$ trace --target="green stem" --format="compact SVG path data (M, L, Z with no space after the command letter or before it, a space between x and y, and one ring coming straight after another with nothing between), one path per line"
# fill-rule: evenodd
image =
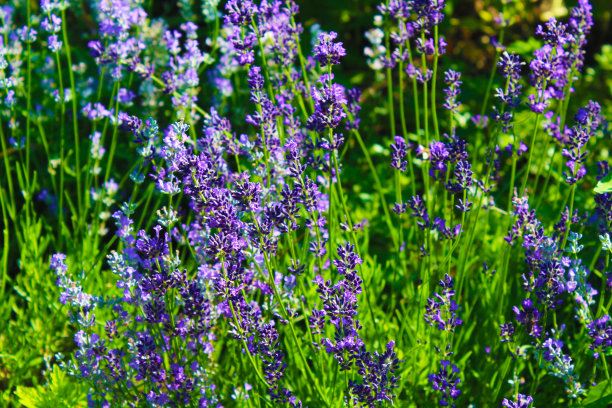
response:
M400 60L398 68L400 96L399 94L400 119L401 119L402 134L406 143L410 142L409 140L405 117L404 94L404 71L403 62ZM408 165L410 176L410 183L413 197L416 194L416 180L414 176L414 169L412 157L412 151L410 148L408 151ZM417 111L416 116L418 121L418 106L415 107ZM401 203L401 189L399 197ZM399 184L395 187L399 189ZM401 245L401 239L400 242Z
M436 98L437 86L437 79L438 61L439 57L438 48L439 43L438 24L434 28L434 44L435 50L433 62L432 88L431 91L431 103L432 119L435 132L436 139L440 139L437 112Z
M348 224L354 247L357 254L361 259L360 249L353 226L350 214L343 191L337 160L334 154L333 155L337 181L338 183L339 194L344 212L344 215ZM358 268L363 280L364 289L364 293L374 328L378 339L381 339L377 324L374 315L372 306L369 297L369 286L363 274L363 269L362 264L358 264Z
M73 127L75 147L75 168L77 188L77 204L78 212L77 216L81 219L82 209L82 194L88 194L88 192L83 192L81 188L80 146L80 143L77 120L78 108L77 100L78 94L76 90L76 86L72 66L71 51L68 36L68 32L66 24L66 19L65 10L62 8L62 30L64 45L65 45L71 91Z
M525 190L529 176L532 160L534 155L533 152L536 138L538 133L541 116L541 114L536 114L536 119L534 128L530 144L528 161L520 191L518 192L519 196L525 195Z
M59 165L60 169L59 182L58 207L58 224L57 239L61 246L61 237L63 229L63 207L65 163L64 164L65 122L65 100L63 78L60 55L58 50L55 54L57 66L60 103L60 130L59 134L60 140L60 160Z
M31 42L27 41L27 74L26 109L26 162L26 179L29 184L30 166L31 140L30 139L30 126L31 118L30 120L31 102L31 71L32 67L31 60ZM31 1L27 1L27 20L28 34L31 29Z
M362 151L375 182L376 188L378 192L385 217L385 220L390 231L394 247L397 250L399 246L391 217L389 211L382 184L367 148L358 130L353 128L353 132ZM352 115L348 113L349 120L353 121Z

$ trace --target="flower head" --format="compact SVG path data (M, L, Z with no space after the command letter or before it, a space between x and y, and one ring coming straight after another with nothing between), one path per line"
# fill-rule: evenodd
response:
M333 43L333 41L337 38L338 34L333 31L326 33L320 33L317 45L313 48L314 58L323 66L339 64L340 57L345 56L346 52L342 42Z

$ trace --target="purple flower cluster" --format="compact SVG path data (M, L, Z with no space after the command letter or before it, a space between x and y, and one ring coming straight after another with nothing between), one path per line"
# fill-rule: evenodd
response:
M610 320L610 315L605 315L599 319L597 319L588 325L589 335L593 341L589 348L594 351L594 357L598 358L601 352L605 353L609 347L612 347L612 325L609 324Z
M508 133L511 129L514 115L514 111L519 105L521 100L522 86L519 82L522 63L518 55L509 53L504 51L496 65L506 80L506 85L504 89L500 88L496 88L495 95L500 102L502 106L498 108L494 106L493 111L493 119L500 124L501 128L504 133Z
M434 293L434 298L427 299L428 303L426 307L425 320L430 326L434 326L441 332L451 333L455 331L455 328L463 323L456 313L459 307L452 298L455 294L453 280L447 273L443 279L439 281L439 285L442 289L442 293ZM453 353L451 352L452 345L450 341L445 346L444 356L440 361L440 366L437 372L429 374L428 378L434 391L439 391L442 395L439 401L440 406L455 406L454 402L462 392L457 387L461 381L458 367L451 361ZM436 346L436 350L440 353L440 349Z
M365 49L366 55L371 58L370 64L374 69L387 68L394 68L400 63L404 66L405 71L410 78L414 78L421 83L427 82L433 76L433 71L426 67L418 67L414 65L411 49L415 49L418 54L439 56L445 54L447 44L442 36L438 36L437 41L433 37L433 28L441 23L444 17L443 10L445 6L445 0L396 0L379 4L377 10L390 21L387 28L390 34L392 49L387 50L380 40L381 39L380 30L376 29L369 31L366 35L372 46Z
M444 80L448 87L444 89L445 97L445 102L442 106L446 109L456 113L460 105L457 101L457 97L459 96L461 91L460 87L462 83L460 80L461 76L461 73L450 69L444 72Z
M542 327L540 320L542 316L538 309L534 307L533 303L531 299L524 299L521 304L521 308L514 306L513 309L517 320L521 325L525 327L526 332L531 336L535 338L540 338L542 331Z
M139 384L145 385L134 397L134 402L147 401L162 404L172 399L202 406L216 403L215 387L207 377L205 356L211 353L214 336L209 330L215 318L206 294L200 286L186 278L184 271L170 269L176 262L166 253L161 257L165 245L158 246L159 239L138 239L132 230L124 235L123 241L133 250L120 254L114 253L109 256L109 264L119 279L117 285L123 292L123 296L107 304L98 300L100 307L110 308L114 317L106 321L103 332L99 334L92 325L79 320L80 329L75 336L77 351L75 355L76 363L67 363L68 370L75 376L86 380L99 382L100 386L90 392L89 399L105 406L123 401L125 384L132 386ZM63 269L59 254L52 257L51 266L57 270ZM72 300L72 305L81 314L93 310L87 306L76 305ZM181 305L182 313L176 314L170 309L175 301ZM123 218L120 222L130 225L129 219ZM124 346L125 342L131 345L127 350ZM134 311L140 309L140 313L135 316Z
M430 326L436 326L439 331L454 332L455 328L464 322L455 314L459 307L452 298L455 294L453 280L447 273L442 281L440 280L439 285L442 289L442 294L434 293L434 299L428 299L428 303L426 307L425 320Z
M548 365L549 374L562 379L567 384L566 391L571 399L576 399L579 395L586 394L574 371L575 368L569 355L563 354L562 348L563 350L564 343L560 340L552 337L547 339L543 342L543 357Z
M502 407L511 408L536 408L531 405L533 403L533 399L531 396L527 396L522 394L518 394L515 401L511 401L505 398L502 403Z
M357 296L362 290L361 286L362 281L354 268L362 261L354 253L354 248L349 244L345 247L339 247L338 254L345 254L344 259L333 261L338 268L338 272L343 274L345 278L333 285L331 280L325 281L319 274L313 282L318 286L317 290L323 303L323 310L317 314L326 316L335 328L335 339L323 338L322 342L327 353L333 354L339 365L341 370L350 370L364 344L358 332L362 327L357 319Z
M218 393L212 380L216 368L210 363L220 329L225 328L273 403L301 406L300 400L285 384L286 355L283 336L296 337L294 321L300 314L309 320L313 336L326 333L326 321L335 326L335 337L319 339L316 343L336 358L342 369L355 371L346 395L356 403L373 407L393 399L399 365L392 340L383 352L367 352L359 331L357 300L363 284L356 270L361 261L352 244L337 246L337 253L327 253L330 237L326 215L330 197L320 192L341 176L331 161L344 139L334 131L344 122L348 130L359 126L359 90L348 90L335 82L330 66L338 64L345 51L336 33L322 34L306 64L314 73L301 76L297 70L300 26L293 21L299 8L292 2L227 1L218 43L222 53L210 76L224 99L225 81L237 74L245 77L253 110L244 115L246 134L237 135L217 104L205 113L196 106L202 69L211 63L198 42L199 27L189 21L176 30L158 26L156 35L147 29L152 23L137 3L123 1L97 4L101 39L89 44L92 57L119 82L126 68L143 78L143 87L160 86L153 103L167 94L175 116L186 118L160 131L156 121L131 115L117 107L132 107L137 94L120 86L114 98L118 104L107 109L100 101L85 103L81 113L95 124L106 119L121 132L129 132L142 159L132 178L142 184L148 172L157 194L175 204L158 211L156 226L140 229L132 218L136 207L128 202L112 215L121 249L109 255L108 262L117 279L118 295L105 302L78 291L79 286L67 278L60 257L54 260L64 295L81 314L88 312L93 322L93 307L97 304L112 316L102 331L82 322L76 337L76 364L67 366L74 376L101 384L90 392L91 404L114 405L121 397L129 404L217 406ZM299 275L314 272L324 309L309 309L295 294ZM302 229L307 237L303 259L293 254L283 269L284 258L278 254L278 245L286 239L297 245L295 231ZM100 132L91 133L92 157L98 163L104 153ZM334 284L321 278L333 265L343 278ZM202 119L202 133L195 132L194 123ZM328 69L326 74L316 68L315 61ZM76 305L76 297L81 302L89 300L90 306ZM185 252L194 256L185 263ZM318 390L321 401L328 398ZM319 132L324 137L309 137Z
M333 43L337 37L337 33L332 31L329 33L324 33L320 34L317 45L313 48L314 58L319 62L322 67L329 65L338 65L340 62L340 58L346 55L342 42Z
M584 48L587 42L586 37L589 33L593 24L591 7L587 0L580 0L578 6L571 10L571 16L568 24L560 22L553 17L543 26L538 26L535 33L544 40L544 46L534 52L534 57L530 63L530 82L535 88L535 94L530 95L528 104L532 111L539 114L543 113L547 108L550 99L564 99L574 89L568 88L574 80L573 76L582 68L584 57Z
M306 124L307 128L321 134L327 129L335 129L347 115L344 106L347 102L345 92L345 88L338 84L332 82L333 78L333 74L324 74L319 80L320 87L313 87L311 92L314 103L314 113L308 119ZM334 149L338 146L332 146Z
M319 274L313 282L318 286L317 290L323 303L323 310L313 309L313 314L310 323L314 333L322 333L326 316L335 329L335 339L323 338L321 342L327 353L331 354L338 362L341 371L351 370L355 365L358 374L362 377L362 381L349 380L349 388L352 400L369 407L375 407L386 401L391 402L394 397L393 389L398 387L399 376L394 376L394 371L398 369L399 362L393 349L394 342L388 343L384 354L367 352L363 341L359 334L362 327L356 317L358 313L358 306L357 297L361 292L362 281L355 268L363 262L356 253L353 245L348 244L338 247L338 259L332 261L343 278L334 285L331 280L325 281Z
M391 159L391 166L396 169L402 172L405 172L407 168L408 162L404 159L408 153L409 146L406 142L403 137L399 136L394 136L395 143L391 144L390 146L392 150Z
M588 151L582 150L596 131L601 121L600 115L601 109L600 105L596 102L590 101L588 105L583 109L579 109L575 117L576 123L572 128L568 136L568 140L562 152L563 156L567 158L566 165L570 171L563 173L566 183L571 185L584 178L586 171L584 164Z

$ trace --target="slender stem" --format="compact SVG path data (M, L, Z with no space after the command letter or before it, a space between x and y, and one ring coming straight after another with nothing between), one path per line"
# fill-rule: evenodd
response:
M334 148L330 148L329 153L329 167L328 206L329 244L328 242L329 250L328 257L331 265L334 254L334 247L333 247L335 239L334 233L335 229L334 200L334 186L333 179L334 175L333 172L334 168L333 163L333 158L335 155L336 150ZM333 131L330 127L329 132L329 140L330 146L333 146ZM336 179L338 180L339 175L336 171Z
M13 183L9 156L5 138L2 119L0 117L0 142L2 149L2 161L4 162L5 174L7 179L8 189L8 193L10 197L10 205L7 207L10 209L9 213L15 215L16 208L15 203Z
M360 146L370 170L370 174L374 177L375 184L381 200L381 203L385 217L386 222L392 237L393 244L396 250L399 246L399 244L396 237L395 230L389 211L382 184L367 148L364 143L362 137L357 129L353 129L353 132ZM353 120L352 116L349 112L349 120Z
M603 353L600 353L600 356L603 364L605 376L608 383L610 382L610 376L607 364L606 357L605 353L601 352ZM611 384L607 384L609 385Z
M415 121L417 137L420 144L420 131L421 127L420 122L420 112L418 94L418 83L414 74L411 79L412 85L413 102L415 110ZM407 49L409 63L413 66L413 59L410 44L408 44Z
M395 119L393 99L393 92L392 77L391 68L387 68L386 72L387 82L388 96L388 100L389 118L391 133L394 137L396 132L395 125Z
M57 238L58 242L62 242L60 238L63 230L63 207L65 163L64 164L65 134L65 100L63 78L61 62L59 51L55 52L58 76L58 82L60 102L60 130L59 134L60 140L60 153L59 164L60 170L59 180L58 215L58 225Z
M386 69L387 93L387 105L389 113L389 119L391 136L394 137L396 134L393 95L392 69L388 66ZM386 60L389 61L391 60L390 42L390 30L385 30L385 52ZM387 8L389 5L389 0L386 0ZM388 18L387 14L386 16L387 20Z
M334 167L336 171L336 176L338 184L339 194L344 212L344 215L348 224L354 246L358 256L361 258L360 249L353 226L350 214L343 191L337 160L334 154L333 156L334 160ZM372 306L369 297L370 292L368 288L369 286L366 279L363 279L364 289L364 293L372 321L374 327L378 338L380 340L380 336L374 315ZM363 268L361 263L359 263L358 268L361 275L363 278Z
M541 114L536 114L536 119L534 128L530 144L528 161L520 191L518 193L521 197L525 192L525 190L529 176L532 160L534 155L533 153L535 142L538 132L541 118Z
M2 253L2 280L0 283L0 298L4 299L4 295L6 287L6 283L8 279L8 261L10 249L10 236L9 223L7 215L7 209L8 203L5 202L5 194L4 189L0 187L0 207L2 211L3 229L3 235L2 233L4 243Z
M497 68L497 62L501 54L502 50L496 50L495 56L493 62L491 69L489 78L484 96L483 102L481 107L480 114L481 118L484 116L488 108L488 104L490 96L492 86ZM505 24L500 30L499 44L503 44L505 31ZM504 2L501 3L505 6Z
M425 145L426 149L429 148L430 142L429 136L428 113L428 96L426 54L422 52L421 56L423 83L424 132L425 136ZM428 296L429 292L429 281L431 277L431 265L432 261L431 252L431 229L426 229L426 251L430 251L430 256L427 256L427 273L426 277L423 281L422 287L424 292L423 294L423 298ZM422 167L424 176L425 193L427 210L430 217L433 216L432 208L433 202L431 195L429 172L429 160L424 160ZM421 39L425 44L425 32L423 31L421 35Z
M564 238L561 245L561 250L564 250L566 245L572 223L574 203L574 200L576 188L576 182L573 183L571 187L570 194L570 201L569 212L566 229L564 236ZM575 178L575 173L574 176Z
M439 42L438 25L435 25L434 30L434 44L435 50L433 62L432 88L431 91L431 106L433 126L434 127L436 139L440 139L438 122L437 115L436 95L437 89L437 75L439 54L438 45L439 47Z
M62 8L62 27L63 39L65 47L68 66L68 70L71 89L72 112L75 149L75 167L77 190L77 206L79 219L82 212L82 194L86 194L88 193L81 190L81 177L80 154L80 143L77 119L78 109L77 99L78 95L72 67L71 50L69 42L65 10Z
M233 303L230 299L228 302L229 303L233 318L235 324L240 333L240 335L244 350L245 351L254 370L259 380L264 384L267 389L270 385L263 376L261 372L249 350L248 346L244 337L242 328L240 324L233 305Z
M27 114L26 117L26 172L27 174L26 179L29 184L30 166L31 141L30 138L30 124L31 120L30 116L31 106L31 72L32 68L31 57L31 42L27 41L27 74L26 109ZM31 29L31 1L27 1L27 18L28 36Z
M406 143L409 143L408 133L407 129L405 116L404 95L404 70L403 63L400 59L399 65L399 69L398 73L399 77L399 86L400 92L399 99L400 115L402 131L402 134ZM413 196L416 195L416 180L414 174L414 167L412 157L412 150L408 148L408 165L410 176L410 182L412 194ZM417 112L416 117L418 121L418 106L416 106ZM401 203L401 188L399 198ZM400 189L399 184L395 187Z
M545 192L547 192L547 190L552 175L555 159L558 151L556 147L555 147L552 155L544 184L540 191ZM539 197L535 207L536 211L539 209L543 199L547 194L539 194Z
M485 114L487 112L491 91L497 68L497 62L501 56L502 50L497 48L491 69L483 101L480 112L480 120L482 121ZM481 142L481 138L476 138L476 143L474 152L475 162L478 162L478 158L480 149ZM499 43L503 44L504 40L505 30L505 24L500 28ZM505 14L505 9L506 3L502 1L502 14Z

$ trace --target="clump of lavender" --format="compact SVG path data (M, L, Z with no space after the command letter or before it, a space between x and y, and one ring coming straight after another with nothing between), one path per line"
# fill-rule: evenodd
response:
M593 351L593 358L599 358L600 354L606 352L612 345L612 326L610 323L610 315L604 315L604 316L588 324L588 333L592 340L592 344L588 348Z
M327 317L329 321L335 328L335 336L334 340L327 338L322 339L322 344L325 348L326 353L332 354L337 361L341 371L351 370L355 366L358 374L362 377L362 381L351 379L348 384L349 399L364 406L375 407L386 401L391 402L395 396L392 390L398 387L399 376L393 375L399 366L399 360L393 350L395 342L388 343L386 350L382 355L375 351L373 355L365 349L365 345L359 333L362 327L356 317L358 313L357 295L361 293L362 281L355 268L363 262L355 252L355 248L350 244L338 247L338 259L334 260L338 273L344 277L334 285L331 280L325 281L319 274L313 282L318 286L317 290L323 303L323 311L313 310L313 315L322 317L311 319L311 325L319 332L323 326L323 316Z
M589 0L579 0L567 23L553 18L535 30L543 44L529 60L529 74L521 75L522 60L493 39L503 84L495 90L494 129L487 128L486 100L481 115L473 115L460 87L471 74L438 67L449 46L439 32L444 16L445 0L388 0L379 5L365 53L378 81L387 79L386 109L373 109L368 121L359 122L361 92L341 85L342 75L335 71L347 52L339 34L312 24L312 54L304 53L298 5L292 0L209 0L201 2L199 15L192 0L177 0L184 22L147 13L154 3L137 0L95 0L71 16L69 2L42 0L38 8L22 2L0 6L0 160L4 169L0 189L5 245L1 262L7 264L18 241L20 275L2 278L20 296L13 310L36 300L32 293L23 294L30 272L45 268L39 254L84 243L82 250L50 257L59 301L69 309L75 352L60 364L76 380L89 385L88 406L219 407L221 403L292 406L392 406L399 395L418 405L433 394L441 406L455 405L459 397L499 404L507 368L513 367L514 396L500 403L507 408L530 408L535 398L518 393L519 378L528 376L539 406L546 396L540 370L565 382L569 398L577 399L587 392L580 380L599 381L612 345L609 311L612 193L595 194L595 214L584 214L591 206L593 144L604 121L600 104L590 102L566 125L578 73L584 68L587 37L594 23ZM495 395L470 394L466 386L477 376L460 372L455 350L464 350L468 341L454 332L463 323L458 302L472 313L492 313L486 308L499 301L499 318L515 318L500 327L500 343L508 343L507 367L500 363L494 344L484 343L486 358L475 363L478 368L503 367L492 383ZM396 223L388 216L387 191L360 133L374 138L370 119L389 113L389 138L394 181ZM379 204L362 185L340 183L346 173L339 160L359 145L379 190ZM388 255L388 232L371 231L351 218L365 209L372 214L381 208L398 251ZM514 173L533 174L532 157L556 187L514 191ZM530 148L517 137L533 114L516 115L523 97L536 119ZM569 205L542 211L537 196L556 202L566 183ZM415 364L400 371L404 354L425 357L427 381ZM466 336L480 340L488 328L472 316ZM537 139L541 121L556 144L549 164L548 142ZM85 35L74 37L64 27L83 16ZM509 190L507 213L497 205L493 188ZM411 307L428 297L423 320L412 320ZM58 244L39 232L58 222ZM598 231L602 247L581 239L576 223L587 238ZM39 206L53 212L52 224L36 217ZM605 186L610 164L603 160L597 180ZM478 160L483 137L489 144L489 157L481 164ZM521 360L534 356L538 362L526 376ZM448 271L432 296L429 287L440 271ZM513 17L504 10L495 22L506 28ZM28 165L37 161L44 150L49 168ZM527 151L530 163L518 170L516 161ZM497 232L508 229L500 257ZM484 264L485 272L470 279L468 273ZM38 192L38 185L47 173L53 178ZM111 274L89 277L107 265ZM401 373L414 373L411 381L400 382ZM49 127L59 139L44 140ZM401 199L406 186L412 190L408 200ZM80 163L83 146L87 152L87 164ZM512 161L511 173L506 173L508 152ZM405 113L405 104L415 108L414 115ZM442 94L435 84L444 79ZM575 352L588 350L584 359Z
M563 173L566 183L572 185L583 178L586 173L586 168L584 164L588 152L584 148L599 126L601 108L598 103L592 101L583 109L580 108L575 118L576 122L570 132L566 146L561 153L567 158L566 166L570 170Z
M501 104L501 108L493 107L493 119L500 124L501 128L504 133L509 133L512 127L512 123L514 115L514 110L520 105L522 90L522 85L519 83L522 63L518 55L509 53L504 51L496 65L506 80L506 84L504 88L496 88L495 95Z
M548 338L543 343L543 347L544 359L547 363L547 369L550 374L563 380L567 384L566 389L569 397L575 399L582 395L584 395L586 392L578 380L578 376L574 372L574 366L571 358L563 353L562 349L564 345L560 339Z
M439 285L442 289L442 293L434 293L434 298L427 299L428 303L424 317L425 321L431 326L436 327L439 331L445 335L444 340L446 344L443 344L444 352L441 348L436 347L436 351L443 354L439 362L440 367L437 372L429 374L428 378L433 390L441 393L441 397L439 401L440 406L455 406L454 402L462 392L458 387L461 381L458 367L452 363L452 338L449 334L454 332L456 327L463 323L456 313L459 307L452 298L455 296L453 280L447 273L442 281L441 279Z

